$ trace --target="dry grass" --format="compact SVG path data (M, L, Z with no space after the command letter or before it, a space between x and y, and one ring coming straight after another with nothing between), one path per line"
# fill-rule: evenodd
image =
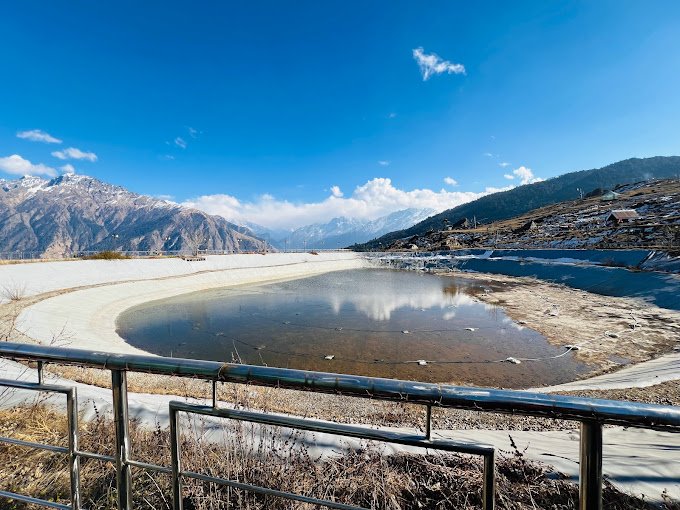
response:
M82 257L83 260L113 260L130 259L131 257L125 254L118 251L109 250L105 250L94 254L88 255Z
M406 454L382 455L378 446L366 444L361 449L315 457L298 434L287 435L277 428L227 422L220 440L201 440L209 425L197 419L182 437L183 460L185 469L311 496L364 506L372 509L479 508L481 504L482 463L479 458L452 454ZM516 450L501 456L497 464L497 500L499 509L549 508L562 509L577 508L578 489L574 483L564 480L541 465L526 460L521 452ZM68 500L69 482L65 457L0 443L0 488L62 502ZM192 510L237 508L246 510L305 508L312 506L190 480L185 483L184 494L185 509ZM0 434L23 439L62 445L66 444L65 418L52 409L37 405L29 407L0 411ZM81 460L83 508L108 509L115 507L115 470L112 464L91 460ZM171 509L170 481L168 476L134 469L134 507L140 509ZM169 462L169 436L165 429L148 430L132 422L130 429L133 458L166 466ZM110 455L114 448L111 422L101 417L81 425L81 449ZM605 509L650 508L645 501L625 495L605 485ZM0 503L0 510L31 508L24 504L3 499ZM680 504L667 501L660 507L668 510L679 510Z
M25 297L26 293L26 288L25 284L15 282L11 282L5 284L0 287L0 297L5 299L11 302L16 302L20 301Z

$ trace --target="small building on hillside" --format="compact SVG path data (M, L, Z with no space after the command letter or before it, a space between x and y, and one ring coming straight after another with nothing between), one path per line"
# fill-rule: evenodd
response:
M619 199L621 196L621 194L610 190L605 192L600 196L600 200L605 201L611 201Z
M635 210L631 209L623 209L619 210L612 210L605 220L607 224L614 224L619 225L625 223L630 223L640 218L639 214Z

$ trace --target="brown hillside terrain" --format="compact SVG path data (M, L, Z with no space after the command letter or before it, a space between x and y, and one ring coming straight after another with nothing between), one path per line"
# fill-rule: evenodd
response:
M660 180L623 185L608 193L601 191L595 196L573 201L567 201L536 209L520 216L475 227L474 217L467 219L472 228L452 228L444 223L441 230L398 240L389 246L390 250L416 249L421 250L435 250L484 247L497 248L652 248L672 250L680 247L680 180ZM635 211L621 213L611 216L613 211Z

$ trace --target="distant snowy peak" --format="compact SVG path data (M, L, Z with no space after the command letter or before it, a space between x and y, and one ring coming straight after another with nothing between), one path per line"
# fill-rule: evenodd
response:
M4 192L9 192L13 190L19 190L19 192L35 192L45 187L49 181L38 177L28 175L15 180L0 180L1 188Z
M391 231L410 227L431 215L436 211L429 209L419 209L411 208L392 213L374 220L364 220L356 218L342 217L333 218L329 222L309 225L297 229L283 238L279 238L278 246L296 249L303 248L331 248L344 247L352 244L364 242Z

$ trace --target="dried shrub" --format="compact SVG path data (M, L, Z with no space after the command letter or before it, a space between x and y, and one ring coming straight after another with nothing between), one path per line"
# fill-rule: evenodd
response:
M118 251L106 250L94 254L88 255L81 257L85 260L115 260L130 259L131 257L123 253Z
M181 438L184 469L320 498L358 505L373 509L468 509L481 507L482 459L465 455L422 453L383 454L379 446L367 444L358 449L315 457L301 434L225 420L221 440L203 441L213 426L197 418L184 419L182 424L191 423ZM540 464L529 461L515 448L514 452L502 454L497 463L497 507L507 509L578 509L578 486ZM0 443L0 454L5 461L0 467L0 488L61 502L68 500L69 481L65 457ZM234 508L251 510L268 509L315 508L310 505L252 493L195 480L185 479L183 495L186 510ZM65 418L50 408L37 406L0 411L0 435L66 446ZM116 500L115 469L112 463L81 459L83 508L114 509ZM170 510L172 506L169 475L134 469L133 508ZM132 457L160 465L169 464L169 433L160 427L151 430L132 422L130 426ZM94 420L81 424L81 449L110 455L114 448L112 421L98 415ZM622 493L606 482L604 492L605 508L613 510L652 508L646 501ZM30 508L22 503L1 499L1 510ZM678 510L680 505L666 496L658 508Z

